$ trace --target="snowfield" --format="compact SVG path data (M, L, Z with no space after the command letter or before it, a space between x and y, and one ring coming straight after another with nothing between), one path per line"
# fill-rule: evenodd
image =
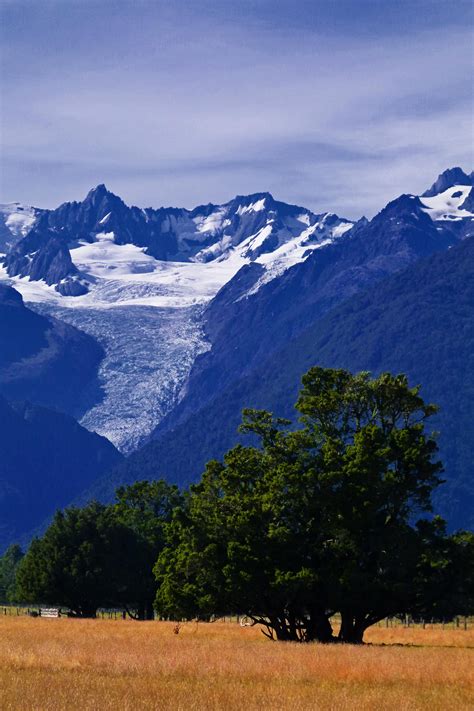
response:
M474 214L466 210L461 207L464 202L472 190L472 186L456 185L439 194L432 197L420 197L420 201L425 207L424 211L435 221L444 220L454 220L458 221L468 217L474 217Z

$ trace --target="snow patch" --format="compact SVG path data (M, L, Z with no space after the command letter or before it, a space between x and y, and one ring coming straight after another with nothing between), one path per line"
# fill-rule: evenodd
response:
M114 242L114 232L104 233L96 234L96 242L80 242L78 247L70 250L72 261L79 270L95 277L105 278L132 275L138 273L153 272L157 261L152 257L146 254L144 249L131 244L119 245Z
M327 219L331 216L329 213L322 216L320 221L307 228L297 237L282 244L273 252L260 255L255 261L265 266L266 270L257 281L239 300L246 298L256 293L263 285L268 283L293 266L307 259L311 252L331 244L352 228L354 223L348 222L341 222L333 226L327 226Z
M5 223L15 237L22 237L26 235L33 226L37 218L37 209L33 207L24 205L20 203L16 202L14 203L4 204L0 204L0 213L4 215Z
M456 185L437 195L432 197L420 197L419 199L424 206L423 211L429 215L433 221L448 220L453 220L458 221L468 217L474 217L473 213L461 208L461 206L472 190L472 186Z
M337 238L340 237L347 232L353 227L353 223L342 223L341 221L341 223L334 228L333 227L332 233L333 237Z
M249 204L250 205L239 206L236 211L237 215L241 216L247 213L253 212L257 212L261 211L265 209L265 197L253 203Z
M34 226L41 211L39 209L16 202L8 204L0 204L0 251L7 252L23 238Z
M273 227L271 223L269 223L255 234L251 236L244 242L239 245L239 251L243 254L254 251L261 247L267 239L272 233ZM244 244L249 249L243 250L241 249Z
M214 234L222 228L224 220L226 216L226 210L223 208L212 213L206 217L194 218L194 222L196 225L198 232Z

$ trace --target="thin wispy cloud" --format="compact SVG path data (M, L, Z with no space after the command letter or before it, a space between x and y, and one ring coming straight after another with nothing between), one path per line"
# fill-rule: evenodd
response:
M220 2L175 3L88 0L84 2L5 3L3 8L2 135L2 198L53 207L62 201L81 197L94 183L105 182L128 202L143 205L186 205L225 200L238 193L269 190L281 199L303 204L318 211L330 209L351 217L371 215L401 191L421 191L443 168L459 163L469 169L472 160L470 72L472 41L468 3L457 3L458 13L445 13L437 2L394 3L383 22L386 3L332 3L242 2L236 7ZM356 19L347 10L358 6Z

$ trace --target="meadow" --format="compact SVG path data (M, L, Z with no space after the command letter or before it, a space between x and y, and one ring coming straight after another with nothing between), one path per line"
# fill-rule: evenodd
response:
M345 645L328 646L270 642L254 627L240 627L236 622L184 623L176 635L173 623L120 620L37 619L25 617L0 616L0 708L4 711L52 711L74 709L85 711L153 709L193 710L224 709L235 711L259 709L324 710L354 709L412 711L425 709L465 711L474 709L474 629L427 627L375 627L367 632L367 645L360 647Z

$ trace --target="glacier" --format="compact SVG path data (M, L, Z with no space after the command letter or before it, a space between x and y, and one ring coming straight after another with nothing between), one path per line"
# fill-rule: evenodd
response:
M139 447L154 428L176 403L182 386L197 355L208 348L203 335L199 318L202 307L171 308L138 305L109 308L70 308L62 307L53 302L43 301L28 305L41 314L51 315L73 325L94 337L103 346L106 355L100 365L98 375L104 394L103 399L88 411L80 421L84 427L108 438L122 453L127 454Z

